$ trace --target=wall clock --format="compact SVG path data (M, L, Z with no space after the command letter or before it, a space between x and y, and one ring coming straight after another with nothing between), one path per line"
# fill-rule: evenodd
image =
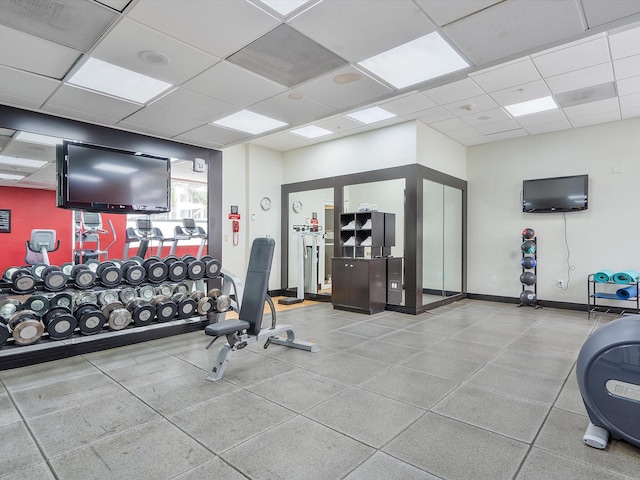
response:
M295 213L300 213L302 210L302 203L299 201L294 201L292 205L292 208Z
M265 196L260 201L260 205L262 209L262 210L267 211L271 208L271 202L270 198Z

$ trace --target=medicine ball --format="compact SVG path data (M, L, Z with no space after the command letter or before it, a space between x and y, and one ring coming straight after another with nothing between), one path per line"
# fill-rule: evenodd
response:
M536 245L533 241L529 240L527 240L521 244L521 250L526 254L531 254L535 253L536 249Z
M522 284L529 285L534 285L536 282L536 275L532 272L523 272L520 276L520 281Z
M536 303L537 299L536 293L530 290L524 290L520 295L520 300L521 304L526 305L533 305Z
M532 269L536 267L536 259L532 257L524 257L521 262L521 266L524 268L528 269Z
M522 232L522 237L526 239L532 239L535 235L535 231L531 228L524 228Z

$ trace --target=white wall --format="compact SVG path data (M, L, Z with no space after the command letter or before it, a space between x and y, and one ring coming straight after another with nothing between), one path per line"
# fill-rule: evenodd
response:
M430 168L463 180L467 180L467 156L466 147L419 121L416 121L417 143L416 158L412 163L417 163Z
M223 205L221 214L223 237L222 247L223 257L223 268L238 275L241 279L245 278L252 241L258 237L270 236L276 240L276 246L269 284L269 289L280 289L280 189L282 182L282 158L280 152L252 145L240 145L223 150ZM239 241L237 246L233 245L232 221L228 219L231 205L237 205L241 216ZM266 196L271 199L272 205L271 210L263 211L260 206L260 200Z
M468 149L468 292L502 296L517 297L520 292L521 230L526 227L534 228L538 238L538 298L587 304L587 275L606 268L616 271L631 269L640 270L640 226L637 195L640 177L638 154L640 150L640 118L475 146ZM589 175L589 210L565 214L571 280L567 291L555 286L558 279L568 280L567 251L565 244L565 226L563 214L524 214L520 202L522 180L585 173ZM622 167L623 174L611 173L614 166Z

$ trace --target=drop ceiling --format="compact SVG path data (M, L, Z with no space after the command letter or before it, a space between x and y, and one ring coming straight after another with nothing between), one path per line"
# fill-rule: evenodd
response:
M294 9L283 15L260 0L186 1L182 0L9 0L0 2L0 104L27 109L220 150L244 142L284 151L398 123L417 119L466 146L572 128L640 116L640 0L323 0L277 2ZM435 32L469 64L467 68L399 89L359 65L362 61ZM171 84L171 88L143 104L70 85L69 78L92 57ZM212 124L243 109L284 122L288 125L257 136ZM561 108L514 118L503 107L547 96L561 99ZM397 115L393 118L366 125L345 116L375 105ZM55 177L55 169L48 165L35 172L26 170L25 184L44 185ZM308 125L321 127L333 133L312 140L289 132ZM0 156L25 150L11 146L13 131L3 130L0 122ZM21 182L0 180L0 184L21 186ZM0 173L16 171L0 165Z

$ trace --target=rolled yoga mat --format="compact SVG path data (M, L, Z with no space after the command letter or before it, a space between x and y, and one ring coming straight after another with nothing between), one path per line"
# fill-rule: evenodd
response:
M636 285L632 285L624 288L621 288L616 291L616 295L619 299L626 300L637 296L638 291Z
M631 270L619 272L613 275L612 279L615 283L620 284L628 284L632 283L637 282L640 275L637 271Z
M605 283L611 281L614 274L613 270L608 270L604 269L606 270L599 271L594 274L594 281L598 283Z

